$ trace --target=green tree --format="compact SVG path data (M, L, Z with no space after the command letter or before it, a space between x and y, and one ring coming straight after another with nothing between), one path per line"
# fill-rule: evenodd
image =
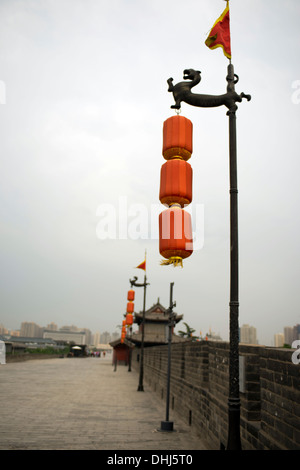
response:
M187 323L183 322L186 328L186 331L179 330L178 332L179 336L184 337L193 338L191 339L195 340L199 338L195 336L193 336L194 331L195 333L195 329L191 328Z

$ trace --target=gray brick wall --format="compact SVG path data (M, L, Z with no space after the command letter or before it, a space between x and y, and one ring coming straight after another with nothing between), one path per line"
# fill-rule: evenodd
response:
M266 450L281 449L285 450L300 449L300 364L292 364L292 350L239 344L240 358L241 437L243 450L261 449ZM186 342L172 345L170 393L170 414L174 409L191 426L200 434L205 433L205 437L215 447L226 446L227 438L227 428L229 377L229 343L220 341L203 341L201 342ZM144 381L162 400L166 400L166 391L168 350L167 346L157 346L144 349ZM139 350L135 347L132 360L132 367L139 371L139 364L137 357Z

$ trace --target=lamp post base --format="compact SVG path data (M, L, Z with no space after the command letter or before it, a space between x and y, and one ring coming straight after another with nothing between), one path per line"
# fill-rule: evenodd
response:
M137 391L144 391L143 385L139 385Z
M173 422L171 421L161 421L161 428L159 430L161 431L170 432L174 431L173 426Z
M241 450L240 426L240 398L229 398L228 403L228 427L229 425L228 431L228 435L227 450Z

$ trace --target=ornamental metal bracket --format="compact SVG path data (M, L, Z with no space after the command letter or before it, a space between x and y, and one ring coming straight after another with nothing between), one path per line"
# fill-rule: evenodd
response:
M228 74L226 78L227 82L227 93L220 95L196 94L191 92L191 89L201 81L201 72L193 69L184 69L183 76L184 80L191 80L177 83L175 86L173 83L173 78L169 78L167 82L169 86L168 91L173 93L175 104L170 107L173 109L181 109L181 102L184 102L193 106L200 107L218 107L224 105L228 108L228 114L237 110L236 102L242 102L243 97L249 101L252 96L244 93L238 94L235 91L235 84L239 81L239 77L233 73L233 67L230 63L228 67Z
M138 287L145 287L146 285L150 285L149 283L145 282L141 284L136 282L138 278L135 275L134 278L129 280L132 288L133 286Z

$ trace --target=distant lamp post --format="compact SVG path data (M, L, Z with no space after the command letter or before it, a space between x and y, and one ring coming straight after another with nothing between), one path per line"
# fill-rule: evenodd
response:
M128 372L131 372L132 353L132 349L130 345L128 355ZM128 331L129 329L129 340L131 339L132 335L132 326L129 326Z
M172 330L175 324L174 318L173 309L176 305L176 302L173 302L173 291L174 281L170 285L170 302L168 310L169 317L168 318L168 355L167 378L167 385L166 408L166 420L161 422L161 426L160 431L173 431L173 422L169 420L169 408L170 386L171 360L171 350L172 334Z
M144 363L143 365L144 357L144 348L145 318L146 296L146 289L148 284L149 286L149 283L147 283L146 271L145 267L140 269L145 269L144 279L144 283L137 283L137 277L135 277L131 280L130 281L131 287L135 286L136 287L143 287L144 289L143 304L142 329L141 349L140 360L139 382L137 391L144 391L143 382L143 373L144 373L143 369Z

